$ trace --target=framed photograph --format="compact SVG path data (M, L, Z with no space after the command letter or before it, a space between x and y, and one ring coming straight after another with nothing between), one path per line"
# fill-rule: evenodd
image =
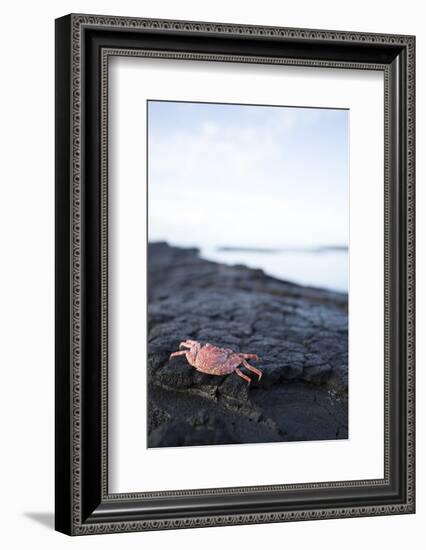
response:
M408 36L71 14L56 22L56 530L72 535L414 513L414 302L415 38Z

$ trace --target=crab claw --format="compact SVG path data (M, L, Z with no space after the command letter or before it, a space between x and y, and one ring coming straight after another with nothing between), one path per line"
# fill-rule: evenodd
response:
M187 349L192 347L191 344L186 341L185 342L181 342L179 345L179 349Z
M186 348L192 348L195 344L196 346L197 342L193 340L187 339L179 344L179 349Z

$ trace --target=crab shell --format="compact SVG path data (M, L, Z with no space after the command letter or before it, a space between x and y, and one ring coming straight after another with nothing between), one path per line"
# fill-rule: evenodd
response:
M179 348L184 350L172 353L170 359L177 356L185 356L189 364L199 371L207 374L220 376L229 374L234 372L250 384L251 379L240 371L238 367L242 365L249 370L257 374L259 381L262 376L262 372L248 363L247 359L257 360L258 356L254 354L238 353L228 348L221 348L208 343L202 345L199 341L187 340L180 343Z

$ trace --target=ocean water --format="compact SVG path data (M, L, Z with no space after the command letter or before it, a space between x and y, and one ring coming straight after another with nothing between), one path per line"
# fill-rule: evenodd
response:
M349 277L349 255L347 249L293 250L271 251L264 250L224 249L213 247L201 247L201 256L206 259L230 265L241 264L253 268L259 268L269 275L284 280L303 285L327 289L340 292L348 293Z

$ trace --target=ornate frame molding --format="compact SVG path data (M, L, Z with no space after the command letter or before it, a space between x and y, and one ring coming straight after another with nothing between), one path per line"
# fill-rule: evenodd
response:
M57 386L57 426L69 420L69 430L64 436L57 433L58 484L68 483L68 489L57 491L57 529L74 535L208 526L409 513L414 513L414 230L415 78L414 37L287 28L83 15L71 15L57 21L57 156L57 194L67 193L63 178L68 178L68 195L57 208L57 216L69 213L69 228L57 221L57 235L60 247L68 238L68 252L58 259L57 279L69 280L69 289L61 287L57 299L60 306L66 298L69 302L69 317L59 310L58 331L67 330L67 335L60 338L56 364ZM108 162L107 132L108 116L108 58L119 55L163 58L311 66L384 71L385 81L385 426L385 475L383 480L346 481L342 482L148 493L108 494L107 451L108 355L107 351L108 287L108 244L107 240ZM367 44L378 51L387 51L403 57L398 66L391 60L384 62L325 59L180 51L165 49L121 47L107 44L99 46L100 114L99 124L100 146L100 219L100 311L99 315L100 355L99 478L95 485L87 485L84 462L86 411L83 406L86 398L84 331L86 310L85 281L88 270L86 232L92 230L85 211L86 151L88 143L85 133L88 96L88 31L110 30L117 33L157 35L163 33L173 37L197 35L267 41L280 41L313 45L323 44L332 50L335 44L342 49ZM391 380L391 363L396 351L392 345L391 332L395 315L401 316L406 342L398 357L404 364L398 375L404 377L406 417L404 421L406 469L400 475L404 478L397 498L379 505L307 507L304 511L288 509L242 513L190 515L176 518L151 518L143 512L131 519L120 511L128 505L135 506L144 499L233 495L242 496L255 493L290 493L324 489L333 491L359 488L388 487L395 484L391 477L391 438L396 436L391 427L392 409L395 390ZM406 107L406 130L403 136L395 135L395 121L392 116L396 101L402 101ZM401 190L405 204L396 204L391 188L396 176L395 151L400 151L397 161L404 164L399 183L406 183ZM393 278L392 267L396 260L400 261L405 281ZM401 234L392 234L400 208L406 219L400 220ZM68 104L69 118L65 132L60 128ZM404 311L395 311L395 292L404 306ZM69 392L69 403L59 404L65 387ZM60 89L64 79L69 79L65 90ZM405 61L405 74L400 74ZM66 66L58 69L65 60Z

